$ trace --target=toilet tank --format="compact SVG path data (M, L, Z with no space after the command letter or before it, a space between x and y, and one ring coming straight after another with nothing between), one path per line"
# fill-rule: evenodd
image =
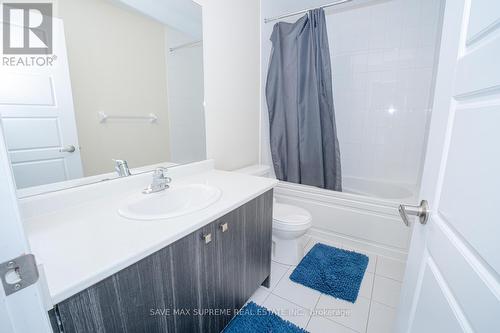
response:
M263 177L270 177L271 175L270 167L266 165L263 165L257 164L238 169L232 171L236 172L249 175ZM276 204L277 202L275 197L273 195L273 203Z
M257 165L253 165L249 166L239 169L233 170L233 172L236 172L249 175L264 177L269 177L270 175L270 167L266 165L262 165L258 164Z

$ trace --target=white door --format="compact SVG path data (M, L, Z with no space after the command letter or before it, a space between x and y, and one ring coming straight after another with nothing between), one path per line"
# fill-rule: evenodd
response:
M47 307L44 301L42 289L43 280L39 280L34 284L30 285L25 288L6 296L5 290L2 283L0 283L0 332L5 333L30 333L35 332L46 333L51 332L50 325L47 314ZM29 247L27 243L19 213L17 204L16 191L11 172L0 120L0 264L7 262L24 254L29 252Z
M410 250L397 321L397 332L431 333L480 332L500 332L500 218L498 214L500 205L500 2L496 0L448 0L445 5L444 20L434 102L421 193L421 197L429 201L431 212L427 225L414 224Z
M22 188L56 182L83 177L83 173L77 134L63 26L61 19L53 19L53 53L56 57L52 66L47 65L39 66L7 66L2 63L0 67L0 115L2 119L10 157L17 187Z

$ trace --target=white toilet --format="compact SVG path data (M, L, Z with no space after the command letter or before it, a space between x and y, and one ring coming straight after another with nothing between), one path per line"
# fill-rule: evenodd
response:
M273 213L272 238L273 243L272 256L272 260L288 265L297 265L304 253L303 237L312 225L312 215L306 210L296 206L280 203L278 203L274 198ZM268 166L260 165L255 165L240 169L234 171L251 175L265 177L269 176L270 170Z

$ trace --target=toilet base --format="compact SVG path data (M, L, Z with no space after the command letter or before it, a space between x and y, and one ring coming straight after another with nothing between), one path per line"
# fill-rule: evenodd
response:
M273 235L272 238L272 260L282 264L289 265L297 265L300 261L304 254L304 250L303 246L302 237L300 237L293 239L285 239L279 238Z

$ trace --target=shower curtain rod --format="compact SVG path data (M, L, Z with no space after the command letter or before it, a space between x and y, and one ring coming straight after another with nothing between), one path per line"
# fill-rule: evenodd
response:
M285 18L302 14L308 12L309 10L316 9L314 8L310 8L308 9L307 9L279 16L270 18L265 18L263 23L267 23L271 22ZM354 0L340 0L335 2L317 7L316 8L326 8L341 4L346 3L353 1Z

